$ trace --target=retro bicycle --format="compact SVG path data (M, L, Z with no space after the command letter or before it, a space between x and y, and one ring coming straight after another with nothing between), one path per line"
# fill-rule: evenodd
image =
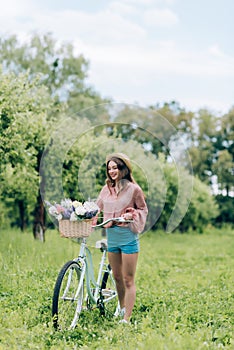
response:
M119 311L119 306L116 288L111 268L107 261L107 240L103 239L96 242L96 246L102 253L98 271L96 279L95 276L92 255L87 243L87 237L79 237L81 243L78 257L65 263L58 275L54 288L52 307L53 326L56 330L73 329L76 327L80 314L86 310L91 310L98 307L101 315L112 317L118 315ZM121 217L109 219L95 226L89 226L95 228L102 227L107 223L111 221L120 222L132 222L132 220L125 220Z

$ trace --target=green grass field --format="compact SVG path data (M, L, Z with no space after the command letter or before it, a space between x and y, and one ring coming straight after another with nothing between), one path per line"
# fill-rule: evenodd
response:
M77 255L78 245L69 240L60 238L56 230L47 231L45 244L33 240L32 233L21 233L15 230L1 230L0 237L0 350L29 349L38 350L51 349L55 350L86 349L134 349L165 350L234 349L234 232L229 229L220 231L210 229L205 234L180 234L150 233L144 234L141 239L141 250L136 277L137 291L137 299L133 313L131 325L120 325L117 321L101 318L97 312L89 313L82 317L75 331L53 332L51 320L51 306L53 289L57 274L64 263ZM99 254L98 250L93 250L96 258Z

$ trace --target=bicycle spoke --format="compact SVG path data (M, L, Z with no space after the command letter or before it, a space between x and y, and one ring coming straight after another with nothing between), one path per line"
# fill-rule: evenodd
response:
M70 261L66 263L60 272L54 288L53 305L52 309L53 323L55 329L65 329L74 328L77 322L79 315L82 310L83 298L83 281L81 278L81 270L78 264L74 261Z
M116 287L114 279L110 267L108 267L103 276L102 283L101 296L102 294L103 303L106 317L113 317L115 313L117 307L118 301Z

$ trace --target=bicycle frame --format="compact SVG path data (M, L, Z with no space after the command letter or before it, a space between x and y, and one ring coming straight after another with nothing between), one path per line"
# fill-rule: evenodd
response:
M94 276L94 272L92 256L90 251L86 244L86 238L83 238L82 240L78 258L74 259L80 266L82 271L79 284L77 290L75 297L76 299L84 285L84 281L85 279L87 291L86 300L88 296L92 304L98 304L99 299L101 295L101 282L102 276L104 272L108 272L108 266L106 262L107 252L106 248L102 248L102 256L99 265L98 275L96 280ZM117 296L117 292L113 292L107 297L102 301L107 304L109 301ZM93 288L91 287L91 283L95 287Z
M94 270L93 258L90 250L87 245L86 238L79 239L80 247L78 256L74 259L66 262L59 273L55 284L54 289L52 308L53 324L55 329L74 329L76 325L81 311L87 309L92 309L96 307L99 309L101 315L108 315L112 317L118 315L120 306L119 305L115 282L109 262L107 260L107 247L106 240L103 240L96 242L96 248L100 248L102 253L98 268Z

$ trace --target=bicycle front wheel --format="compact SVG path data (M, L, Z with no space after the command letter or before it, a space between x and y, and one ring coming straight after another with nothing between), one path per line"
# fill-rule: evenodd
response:
M68 261L63 267L60 272L56 281L54 289L52 309L53 324L54 328L62 330L67 329L73 329L76 325L77 321L82 310L84 291L84 277L81 278L81 268L79 264L75 261Z

